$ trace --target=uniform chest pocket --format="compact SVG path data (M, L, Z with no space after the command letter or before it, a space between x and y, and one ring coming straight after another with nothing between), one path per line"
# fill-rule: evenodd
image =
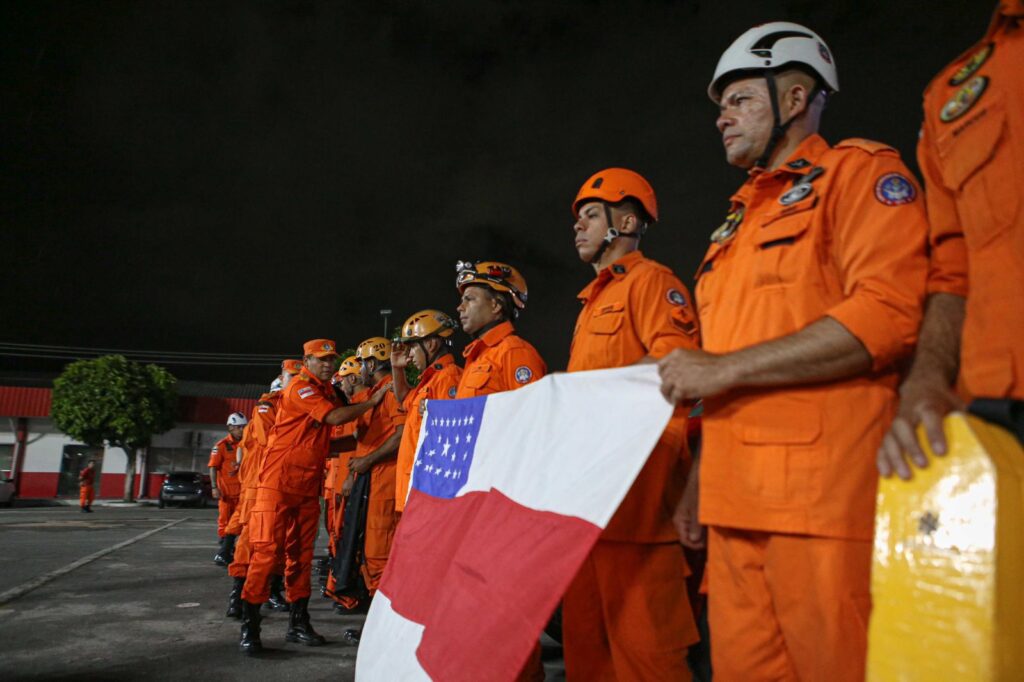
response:
M494 371L494 366L490 363L480 363L473 367L473 369L463 377L463 381L466 387L476 390L483 388L489 382Z
M755 250L753 273L753 287L760 287L789 285L805 275L812 264L813 254L808 233L816 213L813 209L817 202L815 197L798 207L792 207L767 217L759 228L753 241Z
M599 307L587 323L587 331L594 334L605 335L610 335L616 333L622 325L625 312L625 304L621 302L613 302Z
M1013 225L1019 209L1019 190L1014 145L1008 136L1005 108L1001 92L988 93L989 102L982 100L976 106L981 107L977 113L970 112L963 120L944 124L936 144L940 160L943 183L956 194L958 215L964 230L965 239L969 248L976 248L986 244Z

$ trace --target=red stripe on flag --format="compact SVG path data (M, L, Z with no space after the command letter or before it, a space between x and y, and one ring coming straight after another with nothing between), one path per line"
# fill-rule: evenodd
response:
M602 530L583 519L534 510L517 503L498 491L474 492L452 499L439 499L413 489L401 520L380 590L388 596L396 613L426 627L416 656L428 675L439 680L515 679L556 605Z

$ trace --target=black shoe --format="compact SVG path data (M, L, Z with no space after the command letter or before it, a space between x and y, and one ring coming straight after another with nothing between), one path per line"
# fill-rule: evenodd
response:
M343 634L343 641L353 646L359 646L361 635L361 629L350 628L352 629L346 629Z
M84 506L83 505L80 509L81 513L86 513L88 512L88 508Z
M226 536L220 538L218 552L213 559L214 563L225 568L230 563L227 559Z
M233 618L242 618L242 602L241 593L246 579L244 578L234 578L232 590L229 595L228 607L226 613L226 617Z
M241 601L242 617L241 639L238 647L240 652L247 655L259 653L262 649L260 637L260 624L261 620L260 611L260 604L253 604L243 600Z
M270 583L270 597L266 603L270 610L280 612L289 612L290 606L283 593L284 585L283 575L272 575Z
M326 639L314 631L311 625L308 610L308 596L292 603L288 629L285 636L286 641L300 643L307 646L319 646L326 643Z

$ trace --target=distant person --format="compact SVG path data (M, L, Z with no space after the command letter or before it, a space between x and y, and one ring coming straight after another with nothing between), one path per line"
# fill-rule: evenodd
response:
M238 504L241 487L241 482L238 475L239 467L236 450L242 439L244 429L248 422L247 418L239 411L228 416L227 425L228 434L213 446L208 464L213 498L218 500L218 511L217 530L220 541L219 551L214 558L214 564L227 567L233 559L236 536L228 533L227 528L231 518Z
M269 584L282 547L285 555L285 578L286 598L291 605L286 641L312 646L324 644L325 640L312 628L308 610L311 587L311 568L320 510L319 501L325 462L330 450L331 427L354 419L377 404L381 396L353 406L342 405L330 383L337 359L336 345L330 339L315 339L303 344L303 368L283 391L260 471L256 498L250 515L249 534L251 558L242 594L242 625L239 649L243 654L254 654L262 649L260 634L260 607L270 597Z
M703 439L699 485L700 520L709 526L707 574L713 673L722 680L798 679L802 680L864 680L877 477L873 457L896 410L899 361L910 355L916 340L927 273L926 218L919 187L894 148L858 138L831 145L817 133L827 101L839 88L834 55L816 33L798 24L774 21L746 31L722 54L707 92L719 109L716 125L728 163L747 172L700 266L696 288L703 350L675 350L659 362L665 395L675 402L704 397Z
M85 468L81 470L79 474L80 496L80 510L84 513L92 513L91 507L95 497L95 489L94 485L95 477L95 459L90 459Z
M638 476L569 587L563 599L562 624L566 677L571 680L629 679L688 680L687 648L700 640L687 594L688 567L672 515L682 499L690 457L686 445L688 407L680 404ZM689 291L669 268L644 256L638 248L645 233L659 218L655 191L643 176L623 168L608 168L593 175L581 187L572 205L574 242L579 259L593 268L595 278L577 295L582 306L572 335L568 372L604 369L656 361L677 348L699 348L699 333ZM685 535L681 536L689 545L700 546L702 538Z
M939 73L924 92L924 122L918 147L919 164L925 180L931 252L927 300L920 338L910 373L900 388L900 412L878 453L878 467L883 476L911 477L904 453L919 467L928 462L918 446L914 429L921 422L936 454L946 454L941 418L952 410L964 409L964 400L953 389L959 375L972 412L1006 427L1024 443L1024 201L1021 197L1024 163L1024 2L1005 0L999 3L984 38Z

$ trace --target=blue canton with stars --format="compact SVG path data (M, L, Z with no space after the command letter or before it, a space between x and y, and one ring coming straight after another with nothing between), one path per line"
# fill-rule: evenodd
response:
M423 439L414 463L412 483L413 488L436 497L454 498L467 482L486 403L486 396L459 400L435 400L428 403Z

